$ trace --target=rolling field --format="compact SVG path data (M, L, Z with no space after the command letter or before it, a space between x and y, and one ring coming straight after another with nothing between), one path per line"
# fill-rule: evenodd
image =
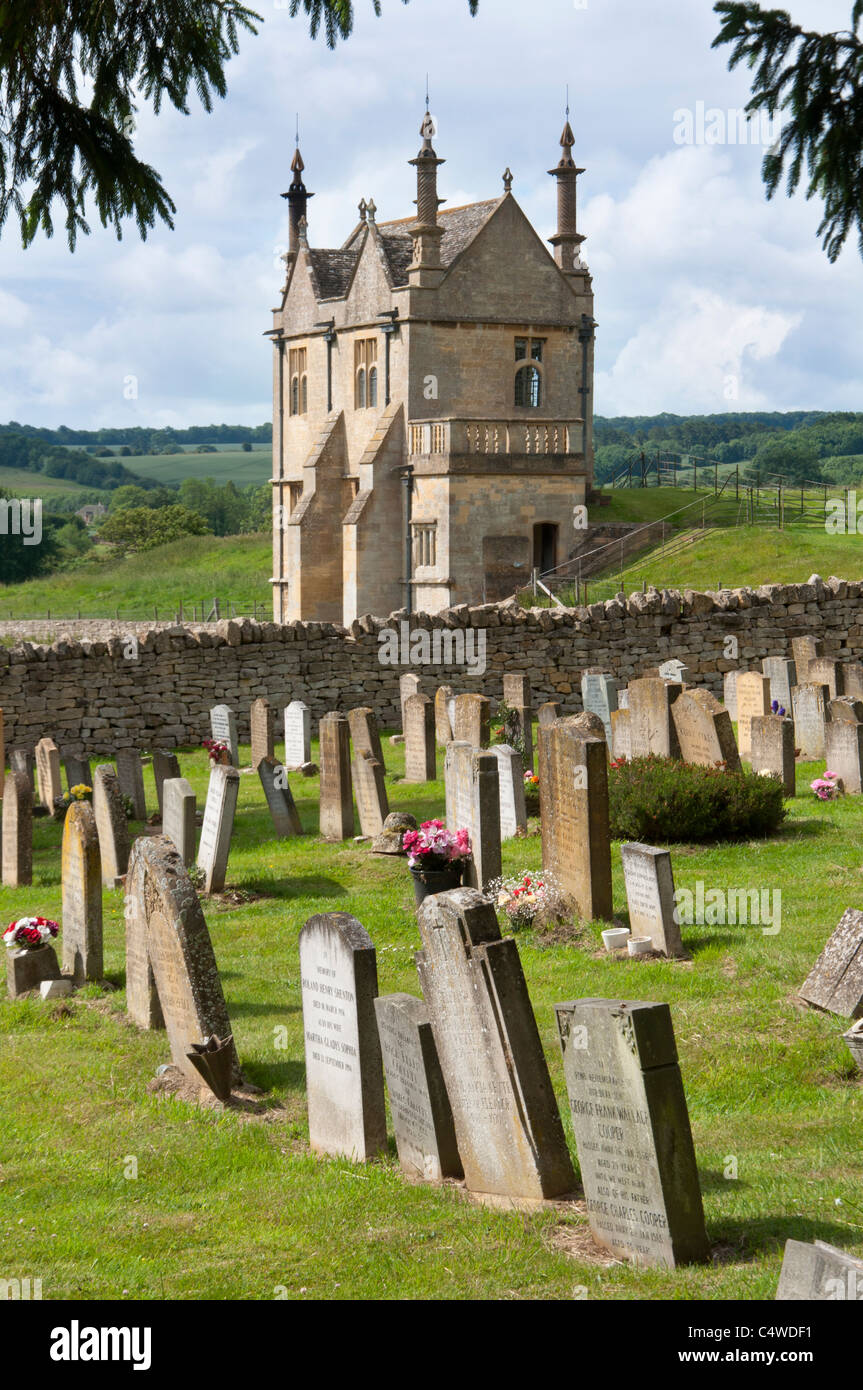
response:
M233 448L219 449L217 453L198 454L192 450L176 454L133 457L121 460L128 468L146 478L167 484L182 482L187 477L210 478L220 485L232 480L238 487L266 482L272 477L272 447L268 445L254 446L252 453Z

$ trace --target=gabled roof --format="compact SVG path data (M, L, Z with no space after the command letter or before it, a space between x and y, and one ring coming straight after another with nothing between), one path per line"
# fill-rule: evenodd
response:
M318 292L317 298L322 299L342 297L347 293L359 255L359 249L320 249L310 250L309 254Z

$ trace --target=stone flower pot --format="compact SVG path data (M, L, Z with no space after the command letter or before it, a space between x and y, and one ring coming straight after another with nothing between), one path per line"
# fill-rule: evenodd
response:
M52 943L44 943L34 948L19 948L7 949L7 986L9 997L15 999L39 987L44 980L60 979L61 973L56 953Z

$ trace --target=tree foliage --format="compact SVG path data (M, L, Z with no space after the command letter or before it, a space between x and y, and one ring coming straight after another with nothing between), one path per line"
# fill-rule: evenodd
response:
M124 552L146 551L189 535L202 535L210 533L207 523L196 513L181 505L174 505L157 509L142 507L124 509L110 515L99 529L101 538L115 544Z

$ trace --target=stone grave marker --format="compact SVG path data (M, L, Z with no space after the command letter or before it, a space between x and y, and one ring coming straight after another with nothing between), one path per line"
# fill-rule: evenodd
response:
M470 836L472 855L462 882L483 889L502 872L498 760L494 753L481 752L469 744L454 740L447 748L445 758L446 816L448 830L466 828Z
M615 760L622 758L630 760L632 756L632 751L630 721L630 712L627 708L612 711L610 716L611 732L611 742L609 746L611 757Z
M503 699L512 712L512 734L520 738L523 749L523 763L526 771L534 771L534 753L532 728L533 720L532 695L529 676L519 673L505 673L503 677Z
M456 696L455 704L454 740L469 743L476 749L487 748L490 741L490 700L482 695L473 693Z
M437 744L444 747L453 739L453 731L449 711L449 703L454 700L454 693L452 687L448 685L442 685L436 692L434 701L435 723L435 735Z
M286 839L303 834L300 818L290 789L287 769L273 758L265 758L258 763L258 772L270 812L277 838Z
M93 807L89 802L73 802L65 815L62 844L62 953L63 969L78 984L102 979L104 974L101 860L99 839Z
M137 821L147 821L147 812L141 755L137 749L120 749L116 755L116 771L122 795L130 799L133 806L133 819Z
M260 697L253 701L250 711L250 728L251 766L256 771L263 758L274 758L275 732L275 711L266 698Z
M532 695L529 675L522 673L510 672L503 674L503 699L508 706L513 709L529 709L532 705Z
M514 749L505 744L497 744L492 750L498 761L500 823L501 840L514 839L520 832L525 833L527 829L527 815L525 803L524 778L524 767L521 755Z
M589 732L588 721L594 717L588 713L539 728L539 769L543 869L552 872L562 892L584 920L612 918L612 896L607 755L605 740Z
M125 909L128 1013L141 1028L166 1028L173 1063L191 1081L200 1087L202 1077L187 1055L214 1034L224 1045L233 1035L212 944L198 897L177 849L166 836L140 836L133 845L126 882ZM232 1084L243 1084L235 1047L230 1042L230 1068ZM221 773L238 777L233 769L223 764Z
M785 796L794 797L796 789L795 754L795 727L792 719L772 714L753 716L750 723L750 735L751 739L750 762L753 773L775 776L782 782Z
M621 846L621 853L632 937L650 937L655 951L668 957L687 957L675 911L675 893L670 852L633 841Z
M62 759L66 776L67 790L71 792L73 786L84 785L93 788L92 769L88 759L65 754Z
M416 818L408 813L396 813L390 812L385 819L382 831L375 839L372 845L372 852L383 854L407 856L403 843L405 833L418 829Z
M811 635L803 635L792 638L792 653L795 666L798 685L811 683L808 673L809 663L823 655L823 641Z
M622 683L609 674L590 672L584 672L581 677L581 691L583 707L585 711L597 714L603 722L607 744L611 745L611 712L618 710L618 693Z
M630 734L633 759L653 754L660 757L680 757L680 751L675 727L671 711L674 703L683 691L680 683L668 682L658 677L642 677L630 683L629 690Z
M854 699L863 700L863 663L851 661L844 664L842 670L842 681L844 694Z
M52 738L45 737L38 742L35 752L38 791L40 804L53 813L55 800L62 795L62 787L59 752Z
M166 780L175 780L181 777L180 765L176 753L158 749L154 749L152 756L152 765L160 820L164 815L163 792L163 785Z
M753 716L770 714L770 684L768 678L757 672L746 672L739 676L737 684L737 740L741 759L748 762L751 758L751 720Z
M212 708L210 714L212 740L221 742L227 745L230 751L231 764L235 767L239 767L239 746L235 714L227 705L221 704Z
M820 684L828 687L830 701L844 694L843 674L844 668L840 662L822 657L813 659L809 663L807 673L807 682L811 684Z
M165 779L163 786L164 809L162 827L163 834L170 840L179 853L184 864L187 868L195 861L196 841L196 799L194 791L186 778Z
M537 721L540 728L553 723L563 715L562 707L558 701L547 701L540 706L537 712Z
M356 799L362 836L375 838L382 832L385 819L389 813L388 799L384 777L384 767L367 752L358 752L352 764L353 776L353 786Z
M493 905L473 889L462 888L428 897L418 911L422 948L415 959L454 1120L457 1145L468 1189L474 1193L538 1201L572 1192L574 1175L517 947L513 938L502 939Z
M204 891L209 894L221 891L224 887L239 788L239 774L235 767L223 764L216 764L211 767L197 859L197 864L205 876Z
M660 663L658 669L659 677L682 685L689 681L691 673L686 663L679 659L675 658Z
M668 1004L586 998L555 1005L567 1087L590 1226L595 1239L620 1257L643 1265L672 1268L679 1264L707 1261L709 1254L694 1148Z
M706 689L691 689L682 692L671 706L672 717L682 760L686 762L711 767L724 763L728 771L740 771L740 759L730 715Z
M439 1182L444 1178L462 1178L463 1174L456 1141L454 1123L425 1001L408 994L400 993L376 997L374 1003L400 1168L409 1176L429 1182Z
M347 712L354 755L367 753L377 762L385 766L383 752L375 715L371 708L361 707Z
M848 794L860 794L863 790L863 723L845 719L831 718L825 725L825 758L827 767L841 779L844 792ZM839 701L832 701L830 707L832 711Z
M0 707L0 798L2 798L5 780L5 747L4 724L3 711Z
M401 718L401 731L405 733L405 707L407 699L420 692L421 684L419 676L411 671L401 675L399 681L399 687Z
M10 771L5 780L1 825L2 831L2 883L8 887L22 887L32 884L32 845L33 801L32 786L25 774L17 771Z
M738 669L724 672L723 685L723 704L728 711L732 722L736 722L738 714L737 707L737 681L740 675L745 674Z
M842 695L828 702L828 721L843 722L854 724L863 722L863 700L847 695Z
M9 749L9 767L11 771L17 771L23 773L27 778L32 792L34 783L35 763L35 752L29 748L13 747Z
M378 991L375 945L358 920L346 913L335 912L316 915L308 919L301 931L299 941L310 1143L315 1152L366 1161L387 1148L387 1138L381 1049L374 1004Z
M819 1009L854 1020L863 1016L863 912L855 909L847 909L803 985L800 993L805 1002Z
M436 780L435 706L428 696L419 693L408 697L404 704L405 764L405 781L411 783L424 783Z
M790 1239L786 1241L780 1278L775 1297L777 1301L863 1301L863 1261L824 1242L816 1241L810 1244Z
M792 705L791 692L793 687L798 683L795 662L781 657L767 657L762 660L762 674L768 678L770 685L770 701L776 700L790 715Z
M799 750L801 760L806 761L820 760L825 756L826 738L825 728L829 692L826 686L805 683L792 688L792 707L796 746Z
M95 768L92 804L100 847L102 881L104 886L111 888L120 887L127 871L130 849L128 822L116 773L111 765L103 764Z
M859 1071L863 1074L863 1019L860 1019L842 1036Z
M311 711L303 702L294 700L284 709L285 755L285 766L289 769L296 769L311 761Z
M618 709L629 711L629 690L627 685L618 689Z
M319 725L320 753L320 832L323 838L332 841L346 840L354 835L354 822L350 754L350 725L344 714L332 711L322 718Z

